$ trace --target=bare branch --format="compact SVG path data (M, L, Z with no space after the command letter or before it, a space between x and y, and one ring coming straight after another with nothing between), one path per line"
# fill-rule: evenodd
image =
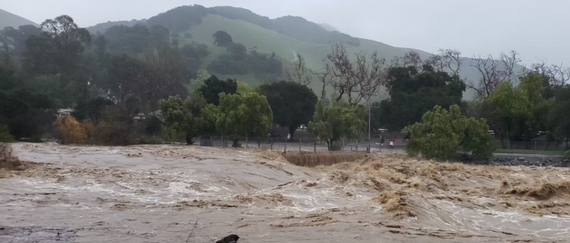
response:
M558 86L563 85L567 83L570 79L570 68L565 68L562 64L558 65L554 64L549 65L544 61L538 63L532 64L530 68L525 68L525 75L532 72L540 74L548 78L549 85Z
M331 63L328 68L333 78L331 83L334 89L338 92L337 101L345 97L350 105L358 105L361 101L370 99L374 95L375 95L381 86L386 84L385 60L378 57L377 53L372 54L369 58L362 53L355 53L356 61L351 62L342 44L332 46L332 52L326 56Z
M318 77L318 78L322 85L321 98L321 100L325 100L327 99L326 94L326 86L331 83L332 83L331 77L332 73L330 65L327 63L325 66L325 71L323 72L315 72L311 71L312 74Z
M501 52L500 60L494 60L492 54L485 58L478 56L474 57L475 64L470 65L478 71L481 76L479 86L472 85L470 88L474 89L480 96L486 97L502 82L507 81L513 78L515 68L520 62L517 51L512 51L507 54Z
M404 67L405 66L414 66L420 69L422 65L422 61L420 56L417 52L411 51L407 53L406 53L402 59Z
M425 63L433 67L436 71L449 72L455 76L459 76L461 69L462 61L460 56L461 54L459 51L451 49L440 49L438 54L432 55Z
M309 74L310 70L306 68L306 64L303 56L302 56L298 53L296 53L296 60L294 64L294 67L292 71L287 70L286 73L289 81L291 82L295 82L306 86L310 85L312 77Z

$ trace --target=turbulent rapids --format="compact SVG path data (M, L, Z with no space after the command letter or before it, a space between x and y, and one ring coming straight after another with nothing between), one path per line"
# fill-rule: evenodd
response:
M0 170L0 241L5 242L184 242L197 222L193 237L195 242L215 242L219 237L234 233L240 236L240 242L523 242L563 242L570 238L570 168L543 167L469 165L418 160L395 154L364 156L345 155L341 160L357 160L324 166L308 167L296 166L278 153L263 151L223 149L164 145L121 147L60 146L53 144L22 144L13 144L14 153L22 162L24 170ZM334 160L324 157L319 160Z

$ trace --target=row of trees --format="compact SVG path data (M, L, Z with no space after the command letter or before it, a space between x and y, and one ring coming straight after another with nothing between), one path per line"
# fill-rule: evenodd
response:
M113 26L103 33L91 34L85 29L77 26L71 17L65 15L47 20L39 28L30 25L17 28L8 27L0 31L0 84L2 88L0 92L0 124L7 126L11 135L17 139L26 138L38 141L43 134L53 133L54 112L60 108L75 108L77 120L83 120L81 113L102 109L97 103L104 100L125 110L131 119L140 112L149 114L159 109L159 100L173 96L188 97L188 82L198 76L198 71L203 65L203 60L209 53L206 45L193 43L189 44L181 44L175 33L160 25L150 25L161 21L152 21L147 25L121 26ZM273 62L277 60L280 72L280 61L268 54L240 52L254 60L261 60L255 68L265 66L263 60Z
M308 87L298 84L284 81L262 84L253 91L239 91L237 82L231 79L225 80L220 80L215 76L211 76L188 97L184 100L177 96L162 100L160 106L163 113L166 134L173 138L183 136L188 144L193 143L192 139L198 136L205 136L220 135L233 140L234 146L238 146L239 139L251 137L265 137L274 123L288 128L292 135L300 125L307 124L313 115L317 98L315 94Z
M453 149L463 149L475 154L484 154L481 149L468 148L471 144L482 145L472 141L471 133L484 131L479 121L457 115L455 106L467 117L485 118L490 128L495 130L501 139L528 141L545 132L552 141L568 141L570 128L567 115L569 95L566 72L558 66L535 65L525 70L520 80L514 76L519 61L516 52L501 56L499 61L476 57L471 65L481 72L481 82L475 85L461 79L459 75L464 61L457 51L445 50L424 60L416 53L410 53L389 63L376 53L365 55L361 53L349 54L342 44L334 45L324 61L323 72L314 72L306 67L302 56L298 55L293 69L287 71L288 81L265 83L252 89L235 80L221 80L214 76L198 81L202 59L208 55L207 46L195 43L182 45L166 27L137 25L112 27L103 34L93 35L76 25L70 17L63 16L45 22L38 28L26 26L4 29L1 34L3 66L0 70L0 102L0 124L7 124L10 135L16 138L38 138L50 128L54 108L75 107L75 121L85 127L106 128L114 121L129 121L140 112L151 115L144 132L155 135L159 131L168 138L183 138L189 143L197 136L221 135L230 138L237 147L240 138L266 136L272 124L288 128L292 137L299 126L305 125L332 150L340 149L340 139L358 138L366 129L368 119L373 130L384 127L399 131L406 127L405 131L419 138L426 134L436 134L418 128L414 130L415 123L444 112L433 107L451 107L444 120L453 124L455 137L449 141ZM241 64L248 63L248 68L270 73L282 69L275 55L247 52L247 48L237 43L226 32L216 32L213 37L215 44L225 47L228 53L222 60ZM474 102L463 102L462 96L468 86L480 94ZM319 98L309 87L315 77L322 85ZM373 102L382 89L387 88L390 98L380 102ZM478 125L476 130L464 129L461 124ZM63 127L75 122L59 121ZM162 118L158 115L157 110L162 110ZM73 131L86 131L91 129L76 129Z
M549 82L549 77L537 72L530 72L521 78L517 87L510 81L501 82L488 96L480 99L475 105L479 107L479 115L486 118L491 126L499 136L503 147L506 147L506 140L517 141L530 141L537 137L545 135L548 141L556 143L565 142L568 149L568 141L570 137L570 116L568 111L570 110L570 87L567 85L554 85Z
M519 83L515 86L512 81L500 81L485 97L481 97L469 104L473 110L462 112L478 117L484 117L479 119L465 117L462 113L459 106L453 104L448 111L438 106L424 115L421 121L405 128L405 131L410 133L411 137L407 147L408 153L412 155L422 154L424 157L436 159L452 159L456 157L458 151L468 152L472 159L486 159L490 157L494 148L494 139L487 132L491 126L501 140L503 149L507 147L505 140L524 141L530 141L540 136L545 136L547 141L556 143L565 142L567 150L570 136L570 119L569 115L570 107L570 86L566 84L549 82L553 77L534 70L528 72L519 79ZM570 156L570 149L566 154Z
M449 139L454 146L445 152L461 150L469 151L474 158L479 158L489 156L493 143L484 132L493 129L506 148L505 140L520 141L529 141L545 134L548 141L559 143L569 139L568 129L569 123L568 89L569 70L557 65L535 64L527 68L521 66L517 53L513 51L507 54L501 54L499 59L475 57L468 64L481 74L478 83L462 80L459 76L465 64L458 51L452 50L445 50L424 60L416 53L411 52L401 58L395 58L389 65L373 53L369 58L357 52L354 56L349 56L342 45L335 45L325 61L325 72L315 73L305 67L303 58L298 54L295 69L287 73L290 81L305 84L312 82L311 74L317 75L322 83L321 99L327 102L326 86L333 87L334 93L331 97L334 102L343 102L358 112L358 108L365 100L370 105L371 113L370 122L373 129L386 128L397 131L404 131L411 135L413 129L410 125L421 124L428 112L442 113L442 108L432 111L436 107L450 107L450 112L457 108L468 117L450 116L461 123L479 124L477 130L480 143L464 142L462 133L471 133L475 131L460 129L454 132L460 139ZM387 88L390 98L380 102L370 102L382 86ZM464 101L462 97L467 88L475 90L477 95L473 101ZM413 142L410 146L410 151L419 152ZM431 132L429 136L444 135ZM467 117L486 120L471 120ZM472 145L467 146L461 145L465 143Z
M336 102L330 105L323 101L317 102L317 97L312 90L305 86L297 83L282 81L260 85L253 91L242 93L237 92L235 80L220 81L213 75L205 83L195 94L184 100L179 97L171 97L160 102L164 118L164 123L167 133L171 136L185 137L188 144L193 143L192 139L198 136L208 137L214 135L220 135L232 140L234 146L239 146L239 139L251 137L264 137L269 133L272 124L280 125L289 129L289 133L292 137L300 125L308 124L309 130L328 144L330 150L337 150L341 148L340 139L359 137L365 131L364 106L353 107L344 102ZM210 95L220 90L218 99L215 99Z

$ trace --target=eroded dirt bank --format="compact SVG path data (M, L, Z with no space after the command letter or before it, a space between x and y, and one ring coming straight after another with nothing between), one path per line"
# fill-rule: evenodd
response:
M14 144L15 155L27 163L28 170L20 171L0 171L0 242L184 242L198 220L192 242L214 242L219 237L232 233L241 235L240 242L515 242L564 242L570 238L570 170L566 168L475 166L418 161L394 154L369 158L362 161L312 169L291 165L275 153L181 146L87 147L61 146L50 144Z

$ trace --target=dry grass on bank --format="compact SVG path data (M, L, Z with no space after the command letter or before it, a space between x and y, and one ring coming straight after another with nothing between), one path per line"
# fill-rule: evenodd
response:
M350 162L365 159L370 157L370 155L366 153L346 152L316 152L318 153L310 152L298 152L292 153L288 152L281 155L287 160L287 161L298 166L310 167L323 166L328 166L340 163L346 162Z

